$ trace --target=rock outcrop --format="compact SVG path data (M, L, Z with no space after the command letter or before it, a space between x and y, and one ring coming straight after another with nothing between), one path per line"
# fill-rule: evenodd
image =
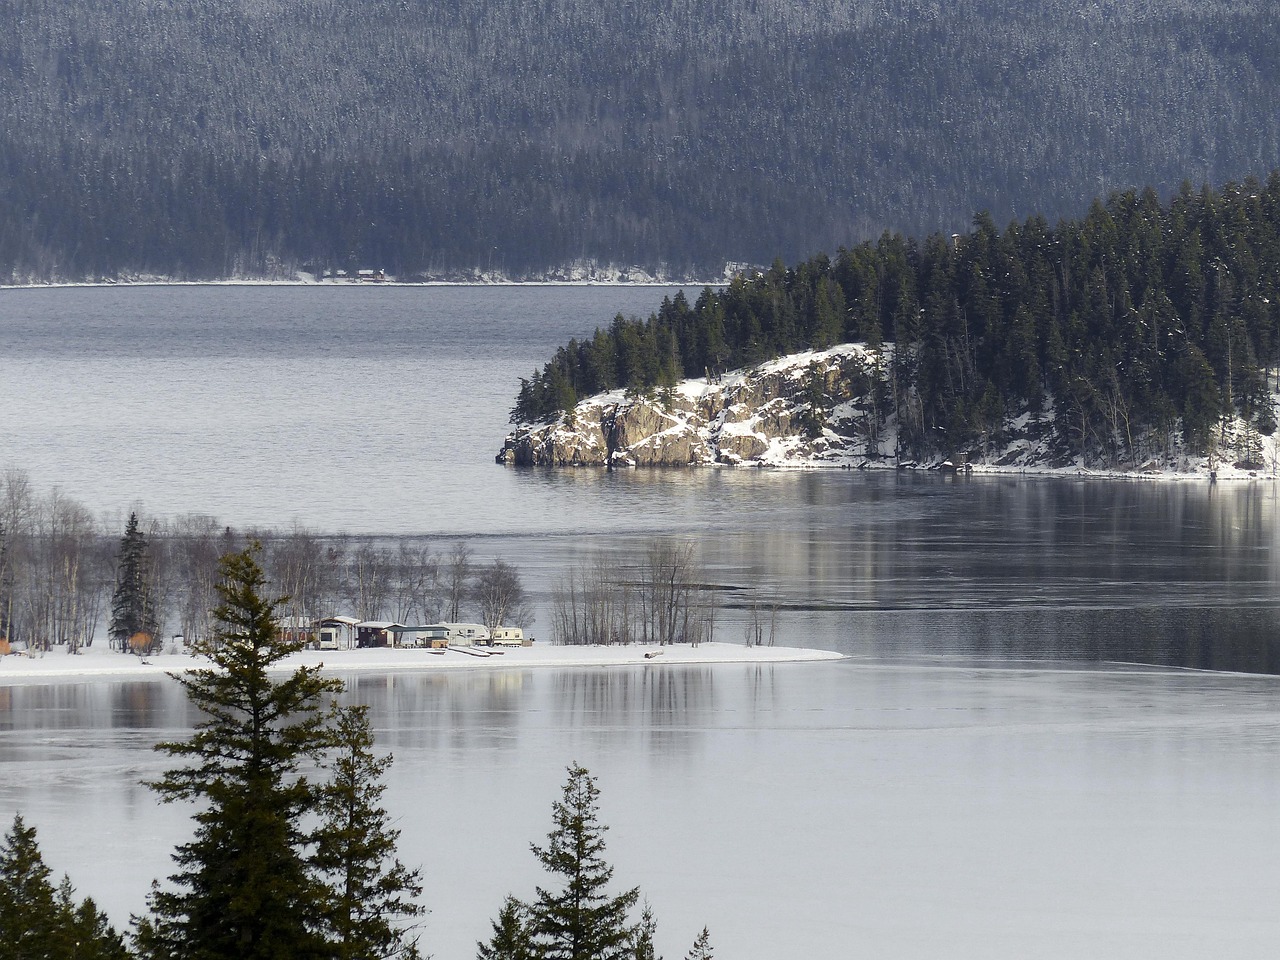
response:
M681 466L720 463L790 464L808 462L839 464L879 458L884 455L874 403L889 361L887 351L874 352L861 345L846 345L829 350L792 356L718 378L693 380L647 397L616 391L585 400L554 423L522 426L509 435L496 459L502 464L556 466Z

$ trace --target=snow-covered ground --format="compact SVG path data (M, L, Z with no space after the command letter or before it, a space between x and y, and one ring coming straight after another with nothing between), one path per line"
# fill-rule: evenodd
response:
M529 647L497 649L475 648L472 654L455 648L438 655L423 649L384 648L330 651L304 651L284 660L279 669L291 669L298 665L321 665L329 672L376 671L435 671L460 669L483 670L541 667L600 667L638 665L799 662L843 659L842 655L831 651L778 646L772 647L715 642L696 645L667 645L570 646L536 643ZM186 654L163 654L142 659L97 645L70 656L62 647L42 655L12 654L0 658L0 684L29 680L45 682L51 679L129 678L159 677L206 666L209 661Z

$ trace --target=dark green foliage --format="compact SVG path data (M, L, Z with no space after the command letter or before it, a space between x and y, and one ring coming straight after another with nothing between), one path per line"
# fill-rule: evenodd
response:
M496 919L492 922L493 934L488 943L477 943L477 960L537 960L538 956L532 937L529 924L528 907L510 894L505 900Z
M632 951L635 931L627 916L639 898L638 887L611 897L606 891L614 870L603 858L605 827L598 822L598 788L587 770L574 763L569 769L561 800L553 805L553 827L546 846L530 845L545 870L563 880L563 889L554 890L538 887L535 901L529 907L529 927L539 956L545 960L621 960Z
M0 848L0 960L124 960L128 955L123 943L91 899L76 904L70 881L66 877L56 889L50 882L51 872L44 862L36 841L35 828L26 826L20 815L16 817Z
M0 33L0 277L109 276L142 270L192 278L248 273L288 275L293 267L383 267L399 275L540 270L583 256L717 276L726 260L765 263L895 231L961 230L974 204L990 207L998 223L1034 210L1055 218L1103 184L1240 178L1274 157L1280 133L1277 6L1270 0L1122 0L1083 8L1072 0L858 3L734 0L412 3L395 0L130 5L76 0L13 0Z
M421 916L424 909L412 899L421 894L420 871L408 869L394 856L399 832L391 827L388 812L378 804L385 789L382 779L392 757L375 758L366 706L337 709L333 718L335 753L329 764L331 778L319 793L317 808L323 822L315 837L316 847L312 862L330 890L324 909L324 923L336 960L386 960L419 957L415 939L404 930L403 922Z
M222 558L215 637L196 647L213 665L178 677L192 703L205 714L188 740L158 744L157 748L184 762L152 785L164 802L197 802L195 839L178 847L170 887L153 889L150 916L139 923L135 942L143 956L158 958L273 960L330 956L322 914L330 895L306 861L302 819L318 801L319 791L302 773L303 764L317 760L332 740L324 724L327 698L342 688L338 681L321 678L316 668L301 667L277 679L269 671L304 642L285 639L274 624L278 601L266 598L264 577L251 549Z
M136 513L131 513L117 556L117 571L116 584L112 598L112 610L109 633L113 648L129 651L131 639L140 634L150 639L150 643L139 643L133 651L140 655L149 652L158 639L157 634L159 628L149 546L146 536L140 531Z
M1194 192L1188 185L1163 206L1153 191L1115 193L1080 220L1063 220L1054 229L1037 216L999 231L987 214L979 214L968 234L915 241L891 235L786 269L782 264L716 292L705 290L692 307L681 297L667 300L646 320L619 318L589 339L571 342L523 386L512 416L520 422L552 418L571 398L617 387L648 394L677 377L695 377L842 340L894 344L885 408L876 416L898 415L899 455L907 458L980 449L998 442L1003 418L1025 412L1040 416L1052 401L1065 454L1132 462L1160 456L1179 418L1190 448L1204 451L1221 416L1236 411L1260 434L1274 429L1266 370L1280 362L1280 172L1263 184L1254 180ZM814 394L804 420L810 432L821 428L821 405Z

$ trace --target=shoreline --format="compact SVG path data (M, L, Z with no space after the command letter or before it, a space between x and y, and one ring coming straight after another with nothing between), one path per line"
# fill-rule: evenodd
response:
M573 646L548 644L491 651L487 648L466 648L486 652L485 657L453 649L439 655L415 648L381 648L329 651L306 650L293 655L274 668L273 672L289 671L299 666L321 666L326 674L357 672L450 672L460 670L502 670L553 667L592 667L794 663L844 660L848 657L835 651L793 647L754 647L722 642L708 642L693 646L679 644L662 647L655 645ZM0 658L0 687L25 682L164 679L171 674L209 667L207 659L185 654L164 654L143 658L102 647L90 647L73 656L58 648L42 655L11 654Z
M0 284L0 291L15 290L20 291L54 289L108 289L150 287L278 287L371 289L385 287L408 288L463 287L491 288L514 287L627 287L650 288L689 287L727 287L727 280L655 280L588 279L582 280L523 280L501 279L406 281L387 280L372 282L345 280L307 280L297 279L279 280L242 278L219 280L172 280L156 279L109 282L85 281L68 281L21 284Z

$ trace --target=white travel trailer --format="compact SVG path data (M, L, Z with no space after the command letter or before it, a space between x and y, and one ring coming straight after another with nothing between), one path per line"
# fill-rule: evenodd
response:
M491 643L495 646L522 646L526 643L522 628L514 627L496 626L491 632Z
M490 633L487 627L482 624L472 623L444 623L433 625L447 628L447 637L449 645L464 646L470 646L478 644L486 644L490 642Z

